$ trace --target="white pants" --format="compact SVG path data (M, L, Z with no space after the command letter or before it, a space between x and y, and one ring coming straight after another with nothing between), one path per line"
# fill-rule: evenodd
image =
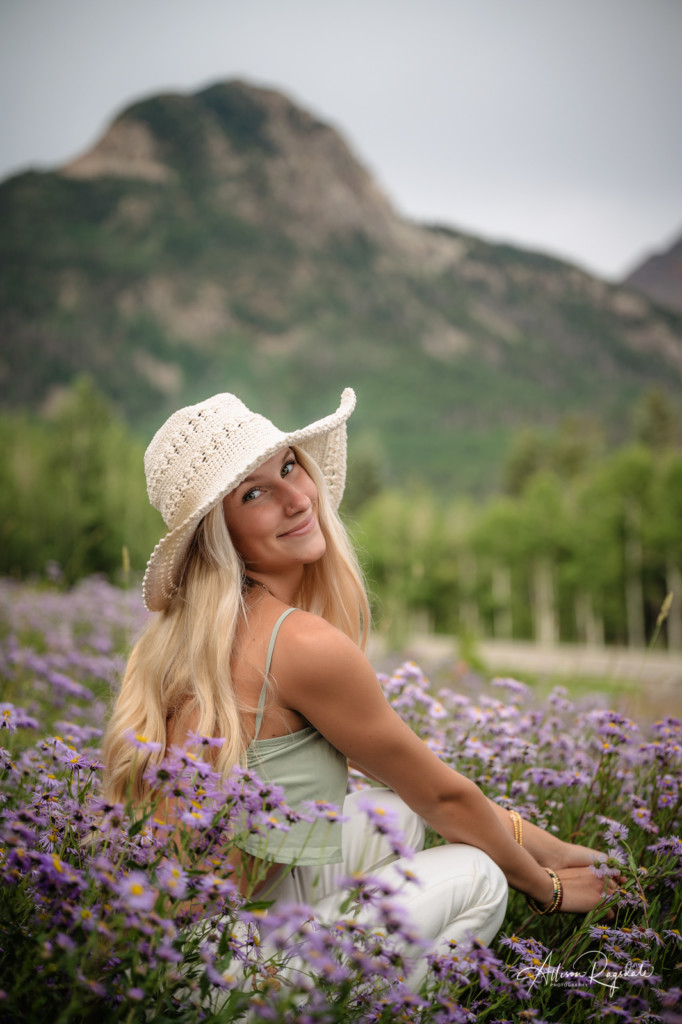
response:
M488 855L474 847L458 844L423 849L424 827L422 820L394 793L385 789L372 789L348 795L342 812L350 819L343 823L343 862L319 867L298 866L285 870L258 898L274 899L273 910L292 903L309 904L321 922L329 923L349 915L365 925L373 923L373 912L371 904L357 914L343 910L348 893L340 888L342 879L355 872L366 872L386 883L397 893L399 902L421 939L427 943L427 952L445 952L448 944L474 937L488 945L501 926L506 908L508 892L505 876ZM357 805L369 799L377 806L396 815L407 845L418 851L413 858L397 858L385 836L381 835L371 826L365 812ZM427 971L424 952L407 979L411 988L417 988ZM292 975L305 965L295 965L295 957L289 962ZM405 879L404 869L414 875L415 881ZM268 929L266 921L263 936L267 945ZM414 950L404 949L406 955L414 955Z

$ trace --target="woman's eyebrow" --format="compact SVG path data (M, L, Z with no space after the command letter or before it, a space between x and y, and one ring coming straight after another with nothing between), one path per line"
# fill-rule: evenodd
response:
M287 448L283 450L280 465L283 466L286 461L292 457L296 458L295 457L295 453L291 447L287 447Z
M246 484L248 484L258 480L258 474L260 467L258 467L254 472L254 473L245 478L237 487L241 487ZM295 456L293 449L289 447L285 449L282 454L281 464L283 465L286 460L291 456Z

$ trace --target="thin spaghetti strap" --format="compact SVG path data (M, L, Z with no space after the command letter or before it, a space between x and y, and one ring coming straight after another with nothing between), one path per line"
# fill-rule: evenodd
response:
M273 653L276 640L280 627L285 618L292 612L296 610L293 606L283 612L274 625L270 639L267 653L265 669L265 676L259 699L256 718L255 730L253 740L258 739L263 717L267 687Z

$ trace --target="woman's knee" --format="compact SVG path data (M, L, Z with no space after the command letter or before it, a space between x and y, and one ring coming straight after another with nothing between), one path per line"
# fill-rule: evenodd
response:
M487 853L477 848L462 844L456 844L449 848L456 859L462 863L464 869L472 880L470 898L472 902L493 906L503 904L505 909L508 896L508 884L505 876L500 868Z
M506 910L508 891L505 875L489 856L477 848L461 844L453 844L430 848L417 855L411 863L416 882L406 894L416 914L427 927L427 931L433 938L447 930L458 920L464 928L471 927L477 934L479 929L491 937L501 924Z
M473 925L472 932L478 939L486 944L490 942L501 926L506 912L508 897L508 885L505 875L491 857L479 849L470 847L462 847L472 864L472 887L469 895L467 911L461 917L470 919ZM465 922L460 919L460 927Z
M487 891L483 896L484 901L499 912L500 925L505 913L508 899L508 885L506 877L500 867L485 853L478 851L483 859L481 870L487 882Z

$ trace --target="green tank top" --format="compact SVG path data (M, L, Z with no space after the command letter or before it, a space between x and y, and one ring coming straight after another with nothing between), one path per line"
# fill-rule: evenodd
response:
M311 725L290 734L259 740L273 652L279 628L286 617L297 609L289 608L279 617L273 629L268 648L264 681L258 704L254 737L247 750L247 766L263 779L284 788L286 803L295 810L301 810L304 801L324 800L341 809L347 788L348 771L346 758ZM317 820L313 823L301 822L293 824L288 832L274 828L265 835L254 835L239 843L240 848L253 855L278 863L308 865L334 863L342 861L341 822Z

